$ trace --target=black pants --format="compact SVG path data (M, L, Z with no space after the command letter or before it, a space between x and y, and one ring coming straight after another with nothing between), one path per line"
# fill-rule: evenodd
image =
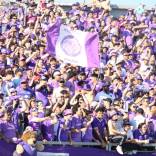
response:
M126 141L127 137L126 135L122 136L118 135L118 136L113 135L109 137L110 142L115 143L119 143L119 145L121 145Z

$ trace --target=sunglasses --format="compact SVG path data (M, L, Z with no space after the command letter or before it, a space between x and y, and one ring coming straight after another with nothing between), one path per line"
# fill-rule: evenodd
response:
M61 85L62 84L66 83L64 81L60 81Z

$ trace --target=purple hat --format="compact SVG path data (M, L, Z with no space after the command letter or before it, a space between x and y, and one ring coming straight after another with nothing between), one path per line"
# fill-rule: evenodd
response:
M110 117L112 118L113 116L117 115L117 112L114 111L110 113Z
M142 80L142 79L141 75L137 74L136 77L137 80Z
M7 54L7 50L4 48L2 48L1 51L2 54Z
M111 85L110 84L108 81L103 81L105 82L101 83L102 87L106 87Z
M71 115L72 114L72 110L71 109L68 109L64 110L63 114L64 116Z
M91 91L91 87L88 85L84 85L83 89L87 91Z
M30 70L32 71L34 68L34 67L29 65L27 69L27 71Z
M81 3L77 2L72 5L73 6L80 6L80 4Z

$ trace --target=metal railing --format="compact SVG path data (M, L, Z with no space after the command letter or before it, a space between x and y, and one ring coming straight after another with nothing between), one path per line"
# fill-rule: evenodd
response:
M72 144L69 142L52 141L42 142L44 141L40 141L36 142L44 145L57 145L66 146L64 145L69 146L67 145L75 147L84 146L96 147L100 147L101 145L101 143L91 142L72 142ZM141 152L151 152L156 151L156 143L151 143L147 144L143 144L140 146L144 147L148 147L146 148L150 147L154 147L154 148L153 150L143 151L138 151ZM111 143L106 144L106 151L112 151L112 147L115 147L119 144L117 143L113 143L109 142Z
M66 145L79 146L101 146L101 144L100 143L92 142L72 142L72 144L69 142L54 141L49 141L45 142L41 141L36 142L39 143L41 143L45 145Z

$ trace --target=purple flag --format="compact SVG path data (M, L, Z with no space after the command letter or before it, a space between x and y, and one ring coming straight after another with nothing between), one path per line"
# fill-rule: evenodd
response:
M36 97L36 100L42 101L44 106L46 106L48 104L48 100L46 96L45 96L40 92L36 91L35 93Z
M55 49L56 43L58 39L60 31L61 21L60 19L57 19L56 23L50 28L49 29L47 33L47 50L51 55L55 55Z
M55 55L58 58L66 63L70 63L76 65L84 67L99 67L100 62L98 50L99 50L99 38L98 33L85 32L78 30L71 30L68 26L62 25L61 26L60 22L56 22L49 30L47 34L47 40L48 44L46 45L48 46L47 48L50 53L51 54Z

